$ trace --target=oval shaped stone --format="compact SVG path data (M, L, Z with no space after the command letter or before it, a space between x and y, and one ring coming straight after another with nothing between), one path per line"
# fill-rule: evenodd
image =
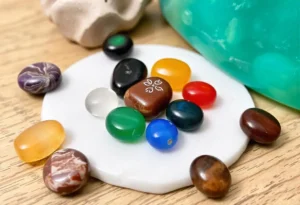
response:
M146 126L146 122L142 114L136 110L132 108L128 107L120 107L111 111L108 115L106 119L106 128L110 135L121 141L128 142L134 142L140 140L143 135L145 131Z
M166 113L167 118L178 128L184 131L193 131L197 129L202 125L203 121L203 112L201 108L195 104L191 102L189 102L185 100L176 100L172 102L171 102L167 108Z
M65 149L59 150L52 154L47 161L44 166L43 171L43 179L45 184L48 189L58 194L63 195L67 195L76 192L86 185L90 176L90 171L89 162L87 158L84 154L79 151L74 149L67 148Z
M191 179L196 188L205 195L210 198L219 198L223 197L227 194L229 189L231 185L231 175L227 167L223 162L216 158L212 156L206 155L198 157L191 163L190 169L190 173Z
M14 141L14 147L16 152L21 160L25 162L35 162L43 159L49 156L54 152L61 146L65 139L65 131L62 125L58 121L52 120L47 120L38 123L30 127L22 132Z
M19 73L18 78L18 84L20 88L27 92L31 94L43 94L52 91L57 88L60 84L62 80L62 77L60 69L55 65L51 63L45 62L39 62L34 64L33 64L26 67Z
M184 99L192 102L196 104L202 108L206 108L211 107L214 103L216 99L217 95L217 93L214 87L208 83L200 81L192 81L194 82L190 82L184 86L182 94Z
M170 122L170 121L163 119L156 119L151 121L147 127L146 132L146 138L149 144L156 149L161 150L167 150L173 148L176 144L178 140L178 131L175 125Z
M90 114L96 117L102 118L106 118L109 112L117 107L118 107L119 101L118 97L117 96L114 92L107 88L97 88L93 90L86 96L85 103L86 108Z
M114 70L111 85L111 87L119 97L123 98L126 91L133 85L146 78L148 74L147 68L145 64L141 61L137 59L131 58L127 58L122 60L116 65L116 66Z
M154 64L152 68L151 75L153 77L158 77L162 78L168 82L171 86L173 91L181 91L185 84L188 83L191 77L191 70L188 64L178 59L172 58L163 58L165 59L161 59Z
M172 98L173 93L171 88L168 82L161 78L157 77L151 77L143 80L129 88L126 92L124 97L124 101L127 107L131 107L137 110L142 113L147 120L151 120L159 115L165 110L169 103Z
M106 55L114 59L118 59L123 58L131 53L133 47L133 43L132 39L128 36L124 34L116 34L111 36L110 36L107 38L103 44L103 50Z
M245 110L240 119L240 126L243 131L249 138L258 143L263 144L268 144L272 143L277 140L280 135L281 131L281 126L278 120L272 115L266 111L258 108L251 108L249 109Z

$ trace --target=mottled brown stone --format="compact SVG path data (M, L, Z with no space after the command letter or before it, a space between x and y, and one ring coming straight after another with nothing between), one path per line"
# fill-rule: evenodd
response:
M75 192L82 188L86 184L88 180L90 175L90 171L89 164L88 160L84 154L74 149L63 149L53 153L47 161L43 169L43 176L44 182L47 188L56 193L63 195L67 195Z
M124 97L124 101L127 106L136 109L142 113L147 120L155 118L165 110L169 103L172 98L172 89L168 82L161 78L157 77L150 77L143 80L129 88L126 92Z
M207 155L203 155L195 159L192 163L190 167L190 175L193 183L198 190L210 198L219 198L224 197L227 193L231 185L231 176L229 171L227 167L223 162L216 158L212 156Z
M281 126L279 122L274 116L267 112L261 109L257 108L250 108L245 111L242 115L240 119L240 126L243 131L249 138L258 143L264 144L268 144L272 143L277 140L280 135L281 131Z

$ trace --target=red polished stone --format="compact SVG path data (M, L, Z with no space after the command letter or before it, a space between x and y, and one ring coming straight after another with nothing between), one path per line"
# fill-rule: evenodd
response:
M44 182L48 189L52 191L61 195L67 195L75 192L82 188L86 184L88 180L90 175L90 171L88 159L80 152L76 150L72 149L63 149L57 151L50 156L45 165L43 169L43 176Z
M203 155L195 159L192 163L190 167L190 173L191 179L196 188L205 195L210 198L219 198L224 197L227 193L231 185L231 175L227 167L223 162L216 158L212 156L207 155Z
M245 111L242 115L240 119L240 126L243 131L249 138L258 143L264 144L268 144L272 143L277 140L280 135L281 131L281 126L278 120L272 115L266 111L263 110L258 108L250 108Z
M211 107L214 103L216 99L217 95L217 93L214 87L211 85L205 82L199 81L194 81L189 83L184 86L182 94L184 99L192 102L196 104L200 107L202 108L206 108Z

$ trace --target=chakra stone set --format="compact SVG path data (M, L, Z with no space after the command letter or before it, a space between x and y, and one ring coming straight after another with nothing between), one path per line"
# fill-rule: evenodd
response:
M206 82L200 81L190 81L192 73L188 64L181 60L173 58L164 58L154 62L150 74L145 63L137 59L126 57L133 51L133 43L129 36L118 34L110 37L105 41L103 51L109 58L119 61L112 72L110 88L102 87L97 88L87 93L84 104L87 112L96 117L104 120L107 132L114 138L121 142L128 143L133 143L143 140L143 135L150 146L159 151L169 150L177 145L180 132L194 132L201 128L204 118L204 110L209 109L214 109L217 93L213 86ZM21 160L27 163L31 163L48 158L43 169L43 176L44 182L48 189L56 193L63 195L74 193L86 185L90 176L90 166L88 158L80 151L68 148L60 149L67 135L61 123L55 120L44 120L23 131L14 141L15 150ZM203 155L196 158L191 162L189 171L191 180L197 189L208 197L217 198L225 196L231 186L231 175L225 164L218 158L208 155ZM21 89L33 95L45 94L58 88L63 79L60 70L56 65L49 63L35 63L23 69L18 76L18 83ZM281 127L277 119L266 111L256 108L249 108L242 113L240 119L240 126L243 132L252 140L260 144L270 144L277 140L281 132ZM182 93L182 99L172 100L173 92ZM124 102L125 106L119 106L120 99ZM161 118L165 113L166 119Z
M106 128L109 134L120 141L128 143L133 143L141 140L145 133L145 138L152 147L158 150L167 150L177 145L179 132L177 129L190 132L199 129L203 121L204 115L201 107L206 108L211 107L216 99L217 94L215 89L208 83L197 81L189 82L192 74L189 65L181 60L173 58L163 58L154 63L149 78L147 66L141 60L125 57L132 51L133 43L128 37L118 35L110 38L105 42L104 51L106 55L115 60L121 59L114 68L112 75L110 88L97 88L91 91L87 96L85 103L86 109L94 116L105 119ZM179 99L172 102L173 92L182 92L183 99ZM121 98L124 102L125 106L118 107L118 101ZM165 112L167 119L159 119ZM148 126L145 125L148 120Z

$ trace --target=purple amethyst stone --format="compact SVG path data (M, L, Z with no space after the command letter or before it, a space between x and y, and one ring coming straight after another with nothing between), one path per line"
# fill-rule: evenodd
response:
M34 94L43 94L51 91L55 89L60 85L62 78L61 72L59 68L55 65L50 63L44 62L39 62L34 64L33 64L26 67L21 71L18 77L18 83L20 88L29 93Z

